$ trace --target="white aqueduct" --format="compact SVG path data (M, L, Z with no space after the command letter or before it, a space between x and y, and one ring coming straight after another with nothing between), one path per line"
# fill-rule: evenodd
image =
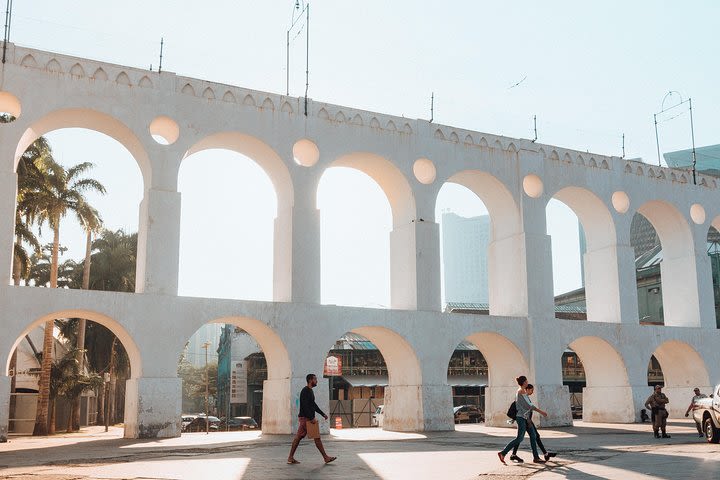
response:
M451 389L447 382L447 366L455 347L464 339L476 345L489 362L486 414L488 423L500 425L515 389L514 376L525 373L537 386L538 403L549 412L548 425L571 425L568 389L562 385L561 357L568 345L579 355L585 368L584 417L585 421L634 422L647 395L647 362L654 354L662 366L673 417L682 414L693 386L706 388L720 377L720 331L716 329L711 272L705 244L710 225L720 228L720 192L716 179L701 175L693 186L686 172L430 123L310 101L306 117L302 99L94 61L9 45L9 61L1 69L0 104L18 119L0 126L0 258L5 258L0 281L0 354L5 363L0 371L0 440L7 438L10 380L7 375L12 351L25 333L53 317L84 317L103 324L119 336L132 362L127 387L125 430L126 437L170 437L180 435L181 380L176 375L178 356L188 338L204 323L233 323L253 335L267 356L268 378L264 383L263 430L267 433L290 433L296 424L296 399L307 372L321 372L326 352L348 330L369 338L382 352L389 368L385 426L395 431L453 430ZM134 294L10 286L17 176L15 170L20 155L38 136L66 127L82 127L107 134L125 146L139 164L145 193L140 207L137 290ZM179 297L177 293L181 197L176 188L181 161L190 154L213 147L234 150L256 161L270 177L279 200L274 232L273 302ZM391 306L390 310L320 305L320 218L315 195L324 169L336 166L355 168L371 176L386 194L392 209L391 256ZM441 313L439 228L434 212L439 189L446 181L466 186L484 202L492 219L492 237L489 249L490 316ZM551 243L546 231L546 204L555 197L575 211L586 232L585 277L589 321L554 319ZM636 211L648 218L658 232L665 256L661 266L665 326L639 325L633 248L629 241L631 220ZM158 144L152 135L162 136L169 145ZM327 406L328 397L318 394L319 404Z

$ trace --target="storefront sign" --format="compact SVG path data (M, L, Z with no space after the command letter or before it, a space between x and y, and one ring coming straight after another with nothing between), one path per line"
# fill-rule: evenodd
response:
M247 403L247 366L245 361L233 361L231 366L230 385L230 403L243 404Z
M326 359L324 370L324 376L342 376L342 358L339 356L329 355Z

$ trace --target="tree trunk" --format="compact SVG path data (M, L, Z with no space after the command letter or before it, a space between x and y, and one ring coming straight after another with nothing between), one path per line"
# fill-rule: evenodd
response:
M54 338L53 334L54 326L54 320L50 319L45 323L45 327L43 343L43 356L39 381L38 398L36 413L36 418L33 436L41 436L49 434L48 423L50 400L50 382L53 354ZM50 288L57 288L58 266L59 234L59 222L55 222L53 247L52 252L52 259L50 277Z
M49 402L49 412L48 433L49 435L54 434L56 430L55 426L56 422L56 406L55 399L51 398Z
M48 435L48 428L50 385L50 381L52 362L54 320L51 319L45 323L44 330L45 328L43 343L43 354L41 366L41 374L39 379L38 398L36 413L36 419L33 434L35 436L41 436Z
M80 318L78 324L77 340L78 358L78 364L80 373L84 372L85 346L85 341L86 319ZM87 230L86 243L86 254L84 262L83 272L82 289L89 290L89 280L91 261L92 232ZM68 431L79 431L80 427L81 395L72 401L72 423Z
M13 285L18 286L20 285L21 275L21 266L19 258L17 255L13 255L13 272L12 270ZM21 235L16 235L16 245L20 245L22 241Z
M110 374L110 387L107 400L105 400L109 402L109 411L108 415L110 422L108 423L115 425L115 387L116 383L115 374L115 369L116 347L117 337L114 337L111 348L111 355L109 372Z

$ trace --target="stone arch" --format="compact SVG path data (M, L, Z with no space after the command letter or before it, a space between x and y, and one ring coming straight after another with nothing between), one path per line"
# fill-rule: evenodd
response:
M194 322L186 325L183 334L176 337L183 343L177 344L177 352L182 351L185 342L200 328L207 324L230 324L240 328L248 333L261 348L267 363L267 380L263 381L262 426L262 432L268 434L286 434L291 433L293 421L291 408L292 402L291 382L292 376L292 366L289 353L285 343L277 332L265 322L253 317L239 315L216 318L204 323Z
M378 119L375 117L373 117L370 122L370 127L378 129L382 127L381 126Z
M238 132L224 132L210 135L197 142L188 149L183 158L204 150L213 149L224 149L234 151L248 157L260 165L267 174L274 186L278 199L278 213L293 206L293 189L292 180L288 168L277 153L268 145L256 137Z
M195 96L195 90L191 84L190 83L186 83L182 88L181 93L184 94Z
M83 68L79 63L75 63L71 68L70 70L70 74L77 77L84 77L86 76L85 72Z
M207 88L203 91L202 97L208 100L213 100L216 98L213 89L209 87L205 87Z
M230 91L229 90L224 93L222 100L226 102L236 103L236 98L234 94Z
M405 123L403 127L403 133L410 134L414 133L409 123Z
M662 251L662 260L660 264L664 325L669 326L701 326L700 305L696 259L694 252L694 239L687 219L675 206L665 201L657 200L651 200L641 205L636 211L641 214L652 224L659 238Z
M253 96L249 94L248 94L244 97L243 102L243 104L249 106L256 106L256 102Z
M558 161L559 161L559 156L556 150L552 150L551 154L550 155L551 160Z
M129 77L126 72L123 71L118 74L115 81L119 84L127 86L131 86L133 84L132 83Z
M273 111L274 111L275 107L275 106L272 100L268 97L266 97L261 106L262 109L267 109Z
M150 88L154 87L152 82L148 76L143 76L140 80L138 84L140 87L145 88Z
M355 114L353 117L352 121L351 123L355 125L361 126L363 125L363 121L362 118L359 114Z
M584 336L576 339L568 345L578 356L582 362L585 372L586 386L583 390L583 420L591 422L606 422L629 423L634 422L636 414L634 406L632 390L630 386L628 372L624 360L618 350L603 338L592 336Z
M488 148L489 146L489 145L485 137L481 137L480 141L478 143L479 146L482 147Z
M671 417L680 417L684 414L688 398L695 386L706 392L713 388L705 361L693 346L680 340L669 340L660 344L653 353L661 366L665 385L663 391L669 398L668 411Z
M53 57L46 65L46 69L48 72L57 73L63 73L63 70L59 62L54 58Z
M20 332L14 332L15 336L15 340L9 352L2 352L6 357L3 374L7 374L9 370L12 354L25 335L34 329L48 321L58 318L84 318L102 325L112 331L118 338L127 352L130 362L131 374L131 378L137 378L142 377L143 371L143 364L141 352L137 344L133 338L120 322L102 313L91 310L83 309L68 309L47 313L38 318L33 321Z
M519 294L527 285L518 285L518 280L525 278L522 255L514 255L508 253L522 247L519 243L522 224L519 208L512 194L504 184L491 174L477 170L466 170L455 173L444 181L464 186L474 193L484 204L490 216L490 239L488 249L488 278L490 311L491 315L522 315L527 313L527 304L517 301L523 296Z
M93 79L98 80L106 81L108 80L108 76L106 72L100 67L95 70L95 71L92 77Z
M38 65L35 59L31 54L26 54L22 59L20 63L20 65L24 67L37 68Z
M457 143L459 142L459 138L456 132L452 131L449 137L449 140L455 143Z
M469 134L467 134L465 138L464 143L467 145L473 145L474 143L473 137Z
M486 425L497 426L505 426L507 418L506 413L508 405L513 401L517 388L515 378L521 375L529 376L530 369L526 358L521 349L513 342L503 335L495 332L476 332L466 336L465 340L476 346L486 360L488 367L488 385L485 389L485 419ZM450 356L446 359L449 363Z
M282 105L281 110L281 112L290 114L294 113L292 108L289 102L285 101Z
M575 214L583 227L587 244L587 251L584 255L585 287L586 293L587 315L588 320L617 323L621 322L620 292L616 250L612 248L617 242L616 230L613 218L606 204L591 191L580 187L571 186L563 188L555 193L553 197L568 206Z
M152 172L149 157L142 144L133 131L120 121L104 112L83 108L72 108L53 111L33 122L23 134L16 148L14 164L15 169L21 156L31 143L41 136L52 131L65 128L82 128L99 132L109 136L124 146L138 163L143 179L145 189L149 188Z
M369 176L381 187L388 199L392 210L394 227L403 226L408 224L415 219L416 206L414 196L410 184L404 174L390 160L375 154L367 152L358 152L340 156L327 167L346 167L358 170Z
M386 126L386 129L389 131L397 131L397 128L395 124L392 120L389 120Z
M511 142L508 146L507 149L508 152L513 153L517 153L518 150L514 143Z
M420 431L425 429L425 409L423 404L422 385L422 372L419 360L414 348L403 336L390 328L370 325L352 328L350 332L361 335L369 340L377 347L384 359L388 370L388 386L385 390L384 429L398 431Z
M600 168L607 170L609 169L609 165L606 159L603 159L600 166L602 167Z
M342 123L346 122L346 118L345 114L341 111L338 111L335 115L334 120L335 118L335 121Z

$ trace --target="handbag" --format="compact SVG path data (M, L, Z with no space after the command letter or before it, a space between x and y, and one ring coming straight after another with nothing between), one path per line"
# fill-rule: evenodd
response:
M315 439L320 438L319 421L313 422L307 419L306 423L307 439Z

